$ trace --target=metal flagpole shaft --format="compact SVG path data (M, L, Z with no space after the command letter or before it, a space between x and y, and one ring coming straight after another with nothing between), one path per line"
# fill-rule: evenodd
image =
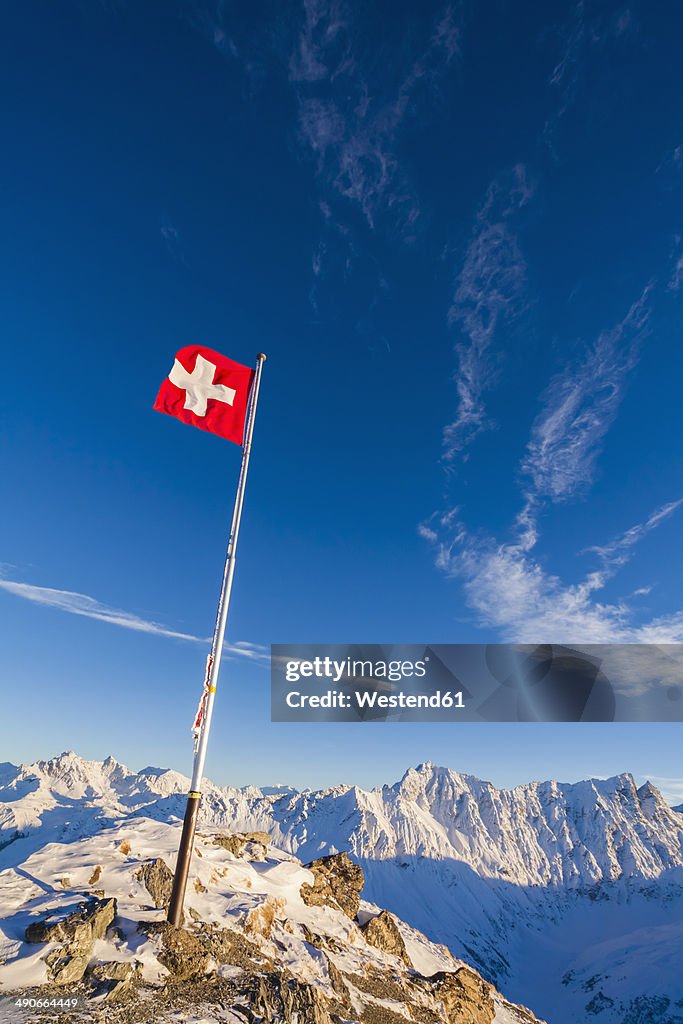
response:
M241 465L225 562L221 589L209 663L206 698L198 741L195 753L192 777L187 803L167 919L169 923L177 927L181 925L184 899L193 846L201 794L201 788L209 733L223 645L235 566L235 555L240 525L262 369L266 356L262 353L258 353L245 432Z

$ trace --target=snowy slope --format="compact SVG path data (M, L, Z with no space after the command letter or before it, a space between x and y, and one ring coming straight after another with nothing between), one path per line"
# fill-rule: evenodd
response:
M347 1024L381 1019L367 1014L388 1009L387 1021L414 1021L410 1006L435 1013L418 1019L441 1020L439 999L428 979L439 972L465 972L476 984L484 985L466 965L403 922L396 922L412 965L409 970L400 958L366 942L358 925L338 909L307 905L301 897L301 885L313 882L313 874L292 857L269 846L265 860L251 861L248 856L237 856L214 844L212 833L203 832L197 836L191 882L185 901L186 928L196 936L224 933L247 943L237 947L245 958L255 950L259 958L252 967L209 959L202 974L215 977L204 986L195 976L189 996L193 1012L202 1011L202 1019L242 1024L247 1019L237 1012L237 995L248 991L250 976L292 978L319 991L327 1000L339 1000L333 969L348 991ZM91 963L139 965L142 1000L132 1007L130 992L124 1002L125 1019L139 1012L145 1021L189 1019L184 1004L173 1001L186 992L164 959L161 935L143 931L139 926L162 921L165 913L156 907L138 872L151 856L173 864L180 828L143 817L127 817L105 825L92 837L47 843L16 866L0 872L0 993L12 996L0 1009L0 1023L32 1020L31 1011L22 1016L12 1003L18 993L41 997L34 987L50 985L47 960L57 944L25 943L26 925L49 916L69 913L95 892L118 900L115 922L92 948ZM483 1024L533 1024L534 1019L484 984L494 1009L475 1018ZM49 989L49 995L67 996L84 991L73 982L62 990ZM380 908L363 901L360 916L364 921L375 916ZM235 984L235 1006L224 988L217 988L215 978ZM153 992L165 1001L157 1005ZM298 1024L313 1024L304 1018Z
M503 791L470 776L427 764L408 770L400 782L370 792L343 785L317 792L241 790L208 786L202 810L204 824L241 830L270 831L276 846L307 861L324 853L347 850L364 866L366 898L388 908L472 964L516 1001L526 1003L556 1024L585 1024L599 1006L601 1024L623 1024L636 1004L652 1015L642 1020L665 1024L675 1021L683 990L676 949L683 948L683 817L669 807L649 783L637 790L631 775L567 785L542 781ZM90 834L122 815L141 815L166 823L182 816L188 780L177 773L148 768L136 775L110 758L102 763L84 761L72 753L48 761L0 770L0 836L24 835L0 850L0 869L44 844L48 835L63 840Z

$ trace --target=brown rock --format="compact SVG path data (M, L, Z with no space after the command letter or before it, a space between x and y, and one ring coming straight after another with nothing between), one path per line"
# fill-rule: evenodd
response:
M158 908L167 908L170 901L173 879L172 873L162 858L155 858L144 863L136 874L137 878L143 882L154 902L154 906Z
M199 932L199 938L207 952L220 964L228 964L241 967L245 970L252 971L262 969L271 970L272 966L258 947L241 933L243 932L228 928L218 928L214 926L206 926Z
M350 1008L351 1006L350 994L341 972L332 959L326 954L324 954L326 964L329 978L333 991L343 1006Z
M158 956L159 961L166 967L176 980L185 980L205 973L209 960L209 954L205 946L195 934L181 928L177 928L167 922L142 923L138 928L149 935L157 935L161 937L162 949Z
M311 931L305 923L301 923L301 928L305 941L317 948L322 949L324 945L324 938L320 935Z
M360 906L360 892L363 888L364 880L362 869L351 861L346 852L316 859L305 866L314 874L314 882L312 886L304 882L299 891L302 899L307 906L328 906L344 912L351 920L355 920Z
M95 985L93 996L102 997L107 1002L119 999L131 992L134 984L141 976L142 966L141 962L108 961L110 962L100 962L88 968L88 975Z
M319 990L313 986L276 973L264 973L250 979L250 990L248 994L249 1010L257 1020L272 1021L280 1021L286 1024L333 1024L326 998Z
M387 910L382 910L379 914L369 920L366 924L362 926L361 930L367 942L376 948L399 957L412 970L413 965L407 953L403 939L393 916Z
M89 976L97 981L116 981L127 980L131 978L141 971L142 964L138 961L133 962L127 961L101 961L92 965L88 972Z
M390 1009L379 1004L369 1003L364 1008L361 1015L361 1024L404 1024L406 1017L402 1014L397 1013Z
M272 838L268 833L257 831L256 832L238 833L240 832L220 834L214 837L214 845L219 845L235 856L242 857L252 861L262 861L266 859L267 850Z
M83 977L89 961L91 950L76 950L72 953L66 951L66 947L60 947L44 957L48 970L48 976L53 983L60 985L72 984L79 981Z
M92 942L97 938L102 938L116 915L116 902L115 898L103 899L95 898L83 903L78 910L64 917L56 918L52 915L41 921L32 923L26 928L25 938L28 943L63 942L75 942L82 944L88 941Z
M26 928L25 938L28 943L59 943L58 948L50 952L45 959L51 980L57 984L69 984L79 980L84 974L92 952L94 941L103 937L116 915L116 899L94 899L84 902L79 909L62 918L48 918L31 924Z
M467 968L461 968L455 972L439 972L428 979L433 985L434 995L442 1002L445 1014L445 1020L450 1024L492 1024L495 1014L495 1010L490 987L480 976Z

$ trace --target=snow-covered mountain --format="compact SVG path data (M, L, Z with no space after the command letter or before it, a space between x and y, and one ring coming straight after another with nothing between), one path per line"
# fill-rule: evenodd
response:
M370 791L343 785L315 792L207 787L202 810L203 826L269 831L275 846L307 861L326 853L348 850L365 870L365 897L393 912L476 967L514 1001L528 1005L554 1024L582 1024L594 1018L602 1024L682 1024L683 1012L683 819L648 782L638 790L631 775L567 785L543 781L503 791L470 776L426 764L408 770L399 783ZM188 780L177 773L150 768L134 774L111 758L99 764L68 754L30 766L0 766L0 845L0 869L41 848L48 839L62 842L91 834L124 816L142 816L166 823L182 817Z
M48 843L15 867L0 872L0 1024L30 1024L41 1004L50 1012L67 1005L69 1021L150 1024L219 1024L409 1024L543 1024L525 1008L512 1005L471 967L403 922L359 897L363 874L344 854L308 866L274 848L262 832L245 836L201 830L197 837L181 932L164 922L172 878L170 868L178 842L178 826L139 817L126 817L86 838Z

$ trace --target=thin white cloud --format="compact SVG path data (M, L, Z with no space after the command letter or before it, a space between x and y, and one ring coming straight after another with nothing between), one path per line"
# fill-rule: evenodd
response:
M683 254L677 257L668 285L669 290L674 291L678 291L683 283Z
M181 16L189 22L193 29L206 38L217 51L222 55L236 60L240 60L240 52L234 39L231 34L223 0L216 3L196 3L189 5L182 11Z
M676 189L680 186L683 180L683 144L680 144L666 152L663 159L656 168L656 175L659 185L666 190L669 191Z
M630 558L630 549L646 535L675 513L683 504L683 498L665 504L656 510L642 523L635 525L606 545L589 547L585 551L597 554L605 567L620 567ZM640 594L649 592L649 588L642 588L636 592Z
M187 262L184 255L178 230L168 218L164 218L161 223L160 228L160 233L169 254L185 266L187 266Z
M546 570L532 554L530 547L518 542L501 543L490 537L471 535L464 526L457 508L423 527L420 533L436 547L436 564L443 572L462 581L468 605L477 613L480 623L498 629L503 640L521 643L551 642L558 643L633 643L666 644L683 642L683 610L655 618L643 624L634 624L632 608L625 601L601 602L597 596L615 572L625 561L634 544L671 515L683 502L677 501L668 504L603 548L602 566L575 584L568 584Z
M565 26L561 33L562 41L562 52L550 75L549 83L558 93L558 104L552 118L546 126L546 134L550 133L557 123L564 115L575 99L586 56L586 51L590 44L590 35L586 11L586 3L581 0L572 9L571 19Z
M543 409L535 421L522 468L531 478L533 495L559 502L569 499L591 482L602 441L615 417L622 398L627 375L636 363L639 344L646 331L649 315L649 296L652 286L647 285L640 297L631 307L623 320L610 330L602 332L579 364L568 367L551 382L543 398Z
M487 425L484 395L492 383L494 375L493 362L489 354L499 322L518 312L523 304L525 277L525 262L510 222L512 215L527 203L533 192L523 165L517 165L510 175L497 179L488 188L485 200L476 217L474 232L458 276L454 296L448 315L449 325L458 325L465 338L456 345L457 367L455 376L458 404L455 418L444 430L445 458L452 459L462 452Z
M396 149L398 131L416 108L418 85L434 85L459 51L460 31L455 7L446 4L423 51L406 62L405 71L377 60L372 68L357 54L353 41L354 20L360 13L338 0L305 0L303 23L289 62L289 76L298 94L300 139L316 160L318 178L329 200L343 199L360 210L367 224L374 229L379 217L387 214L407 239L413 237L415 222L419 215L419 205Z
M561 53L549 76L549 85L557 97L557 106L544 126L544 138L550 150L554 153L556 136L560 123L585 88L587 70L594 55L604 51L605 46L627 37L637 35L637 20L630 4L619 4L611 10L596 10L596 5L589 0L580 0L572 8L571 17L559 31Z
M348 67L352 59L347 30L348 13L344 4L338 0L304 0L304 19L295 49L290 58L289 67L290 79L299 82L318 82L327 78L331 75L330 62L333 50L337 49L334 71L338 74L340 67Z
M204 644L210 643L209 639L174 630L131 613L108 606L88 595L66 590L38 586L0 577L0 589L28 601L75 615L92 619L134 631L168 638ZM267 658L267 650L262 646L238 640L235 644L225 644L224 651L250 659L261 660Z

